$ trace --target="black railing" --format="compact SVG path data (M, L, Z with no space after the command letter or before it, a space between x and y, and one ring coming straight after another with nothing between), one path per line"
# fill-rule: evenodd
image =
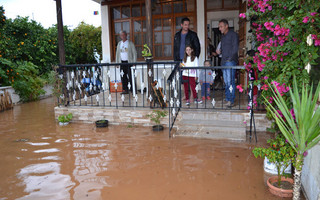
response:
M158 98L155 98L154 90L161 90L164 99L166 102L167 90L168 86L166 80L177 63L175 62L151 62L129 63L112 63L63 65L59 66L60 77L64 83L62 87L62 93L58 99L59 105L64 101L66 105L83 106L89 106L120 107L164 107L164 106L159 103ZM120 68L120 65L128 69L132 81L128 83L127 87L129 91L128 94L123 94L123 86L121 83L121 78L126 75Z
M253 89L251 74L247 77L246 73L244 73L244 66L230 66L208 67L200 66L202 67L184 67L176 66L168 78L169 92L169 136L171 136L171 131L177 118L178 114L181 109L187 110L196 109L240 110L247 110L251 113L250 124L250 140L251 138L251 128L254 124L253 109L254 108L253 103L258 94L253 93L252 87ZM230 69L235 70L235 84L226 89L223 81L222 74L218 70ZM195 95L190 87L192 81L185 78L187 77L182 78L184 70L184 75L189 76L191 73L195 73L196 80ZM226 90L230 90L227 92L235 92L235 97L234 104L231 105L225 101L226 97ZM186 98L185 92L186 89L191 90ZM244 86L248 85L247 91ZM183 87L181 85L188 86L188 88Z

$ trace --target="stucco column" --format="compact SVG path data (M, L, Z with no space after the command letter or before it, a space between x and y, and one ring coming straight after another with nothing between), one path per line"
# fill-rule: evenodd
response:
M102 63L109 63L111 60L111 56L110 39L109 20L109 6L107 5L103 5L105 6L101 6L101 23L102 21L101 27L102 33L101 37L102 43Z
M101 4L101 29L102 33L101 37L102 47L102 63L110 63L111 61L111 50L110 43L111 37L110 39L109 20L109 6L107 5L102 6ZM103 72L102 70L103 76L103 80L102 80L107 86L109 82L110 81L108 76L107 75L107 68L105 67L103 67Z
M206 49L205 44L206 40L205 35L206 30L205 15L205 4L204 0L197 0L197 32L200 42L201 47L201 51L199 59L199 65L202 66L206 56Z

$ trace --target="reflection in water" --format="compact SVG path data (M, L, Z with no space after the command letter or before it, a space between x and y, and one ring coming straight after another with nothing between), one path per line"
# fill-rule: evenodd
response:
M49 143L43 142L36 143L28 142L25 144L29 144L33 146L40 146L49 145Z
M66 175L60 174L60 164L53 162L48 162L50 163L34 164L30 165L22 169L17 175L18 178L22 180L26 187L23 191L30 194L24 196L18 199L69 199L69 193L66 189L71 187L75 184L70 181L70 176Z
M254 158L251 152L252 145L245 143L237 143L188 138L179 138L169 139L167 131L156 133L150 131L151 127L141 127L111 126L105 129L96 129L93 124L86 124L72 123L67 126L60 127L55 120L53 111L54 105L53 98L16 106L14 109L0 113L0 155L2 159L0 165L0 199L30 199L34 200L87 199L135 200L148 199L181 199L185 200L210 199L278 199L269 194L263 182L264 176L262 166L262 160Z

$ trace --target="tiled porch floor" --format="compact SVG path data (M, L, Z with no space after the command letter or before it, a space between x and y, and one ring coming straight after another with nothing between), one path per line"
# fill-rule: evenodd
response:
M137 98L134 97L130 91L129 94L122 95L121 93L117 93L101 92L101 93L90 96L87 97L87 101L85 101L82 94L82 98L75 101L70 101L70 105L83 106L94 106L117 107L143 107L150 108L150 102L145 92L142 94L141 92L137 92ZM191 103L190 106L186 106L186 101L181 98L182 102L178 101L184 109L194 108L201 109L218 109L241 110L246 110L248 105L248 97L246 94L237 92L235 102L233 107L229 108L223 103L224 95L224 91L225 90L221 89L213 91L215 92L211 91L210 100L205 100L200 104L194 103L194 100L191 96L190 99ZM158 104L159 103L156 103L152 106L156 108L161 106ZM170 101L169 96L166 96L167 100L167 104L168 106ZM215 103L214 108L212 102L213 101L212 97L214 97ZM198 95L201 99L199 92ZM175 103L177 107L177 102L175 102Z

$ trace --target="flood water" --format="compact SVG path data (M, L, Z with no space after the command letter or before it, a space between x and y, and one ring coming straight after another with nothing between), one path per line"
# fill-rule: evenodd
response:
M54 119L54 99L50 98L41 101L28 103L16 106L11 110L0 113L0 200L23 199L29 199L62 200L66 199L141 200L202 200L211 199L224 200L279 199L269 193L265 184L265 175L263 171L263 160L255 158L251 152L253 146L248 143L237 143L217 141L206 139L178 138L168 139L168 129L160 133L152 132L150 127L110 126L106 128L96 129L93 124L85 124L73 123L61 128Z

